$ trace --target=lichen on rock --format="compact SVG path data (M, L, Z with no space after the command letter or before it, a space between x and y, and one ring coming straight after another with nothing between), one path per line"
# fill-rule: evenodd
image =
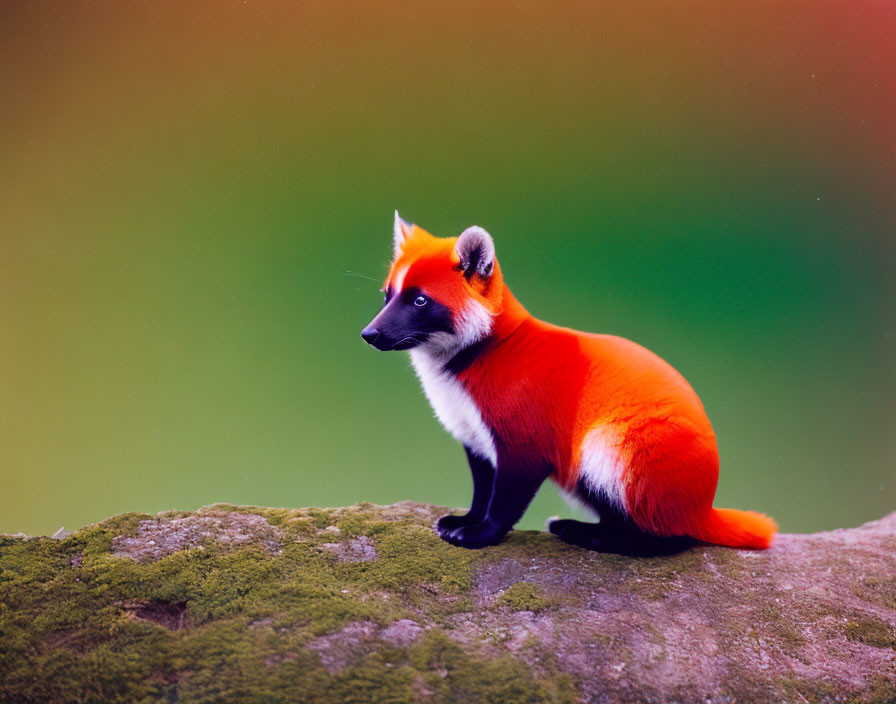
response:
M190 515L179 517L146 519L141 521L134 535L119 535L112 539L112 554L117 557L127 557L142 561L154 561L183 550L202 547L209 542L220 544L239 545L250 543L260 545L272 552L280 551L283 530L269 524L264 517L253 513L227 512L216 515Z
M368 537L363 535L356 538L352 538L338 543L324 543L321 547L336 555L338 561L343 562L349 562L370 561L375 560L378 556L374 542Z
M496 547L466 552L436 538L431 525L446 509L405 502L384 508L369 504L333 509L273 509L224 505L154 516L129 514L53 538L0 537L0 702L514 702L696 702L701 701L894 702L896 676L896 514L859 528L805 536L781 535L769 552L747 552L703 545L667 558L634 559L577 550L544 533L520 530Z

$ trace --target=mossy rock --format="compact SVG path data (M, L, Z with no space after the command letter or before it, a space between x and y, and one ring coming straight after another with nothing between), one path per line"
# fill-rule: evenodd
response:
M451 546L434 536L431 525L445 509L406 502L382 508L368 504L336 509L276 509L218 505L191 512L120 516L55 539L0 536L0 702L373 702L742 702L896 702L896 514L860 528L806 536L782 535L768 552L752 552L702 546L665 558L637 559L580 551L538 531L513 532L500 546L472 552Z

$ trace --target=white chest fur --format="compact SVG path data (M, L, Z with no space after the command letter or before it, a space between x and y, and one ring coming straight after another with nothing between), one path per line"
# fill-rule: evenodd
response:
M486 459L495 467L497 463L497 454L494 440L491 432L484 422L477 405L458 379L444 370L441 362L424 349L415 349L410 352L413 365L422 385L425 394L441 423L456 439L477 455Z

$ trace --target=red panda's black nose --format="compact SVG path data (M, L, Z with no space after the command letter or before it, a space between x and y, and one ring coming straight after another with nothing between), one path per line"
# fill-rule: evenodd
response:
M361 336L363 340L369 344L373 344L379 335L379 331L375 328L368 326L361 332Z

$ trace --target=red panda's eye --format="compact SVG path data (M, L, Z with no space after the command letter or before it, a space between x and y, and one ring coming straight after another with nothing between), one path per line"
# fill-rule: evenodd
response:
M427 304L427 299L423 296L417 296L414 301L414 305L418 307L421 307Z

